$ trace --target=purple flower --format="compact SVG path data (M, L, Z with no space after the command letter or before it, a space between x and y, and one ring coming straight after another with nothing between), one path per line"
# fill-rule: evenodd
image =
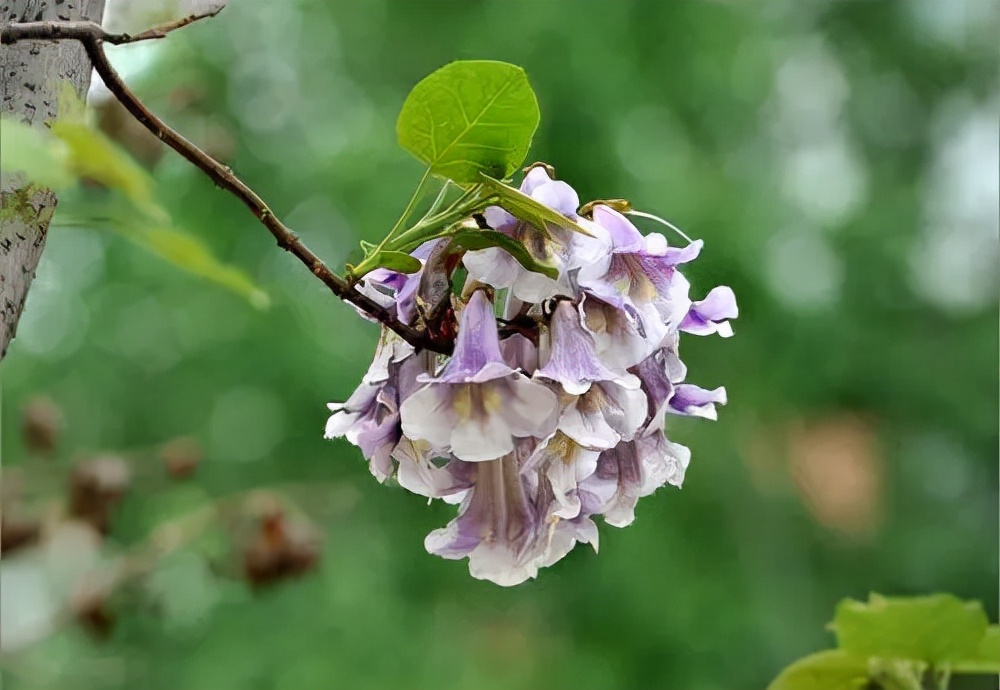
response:
M610 207L598 204L593 211L594 223L605 230L613 243L612 258L605 274L597 278L581 279L579 283L581 288L616 309L626 313L637 322L637 328L653 347L688 314L691 304L687 295L688 283L676 269L679 264L690 262L698 256L702 246L700 240L681 248L670 247L663 235L656 233L643 236L628 219ZM643 358L639 356L629 367ZM649 355L651 348L642 355Z
M594 340L597 357L609 366L617 368L630 368L647 357L668 334L654 307L647 306L641 311L612 292L601 297L588 290L582 297L579 308L585 327Z
M558 416L558 398L543 385L531 380L506 364L501 354L492 304L481 290L473 295L461 316L454 354L437 376L422 375L418 380L426 385L408 397L401 407L402 429L407 437L427 441L433 448L448 450L458 459L473 462L493 460L513 452L515 438L546 437L555 429Z
M556 501L549 478L539 471L522 471L522 467L534 449L534 441L522 439L511 453L497 459L476 464L475 484L460 506L459 515L444 528L431 532L425 540L425 547L431 553L449 559L469 558L469 571L475 578L489 580L501 586L513 586L535 577L539 569L555 563L569 552L578 541L597 545L597 530L592 521L580 511L573 519L565 520L556 515L561 505ZM587 508L595 509L597 502L587 494Z
M535 377L558 382L567 393L578 395L586 392L593 382L608 381L624 381L633 388L638 387L638 382L634 376L623 371L613 371L597 357L594 339L581 322L581 317L574 305L567 301L559 301L556 306L549 324L549 340L551 352L545 365L536 371Z
M667 413L716 419L717 405L727 403L725 387L708 390L684 382L687 372L678 352L680 333L733 335L729 321L739 315L733 293L727 286L714 288L703 300L691 302L690 285L678 267L698 257L701 241L674 248L658 233L643 235L627 218L607 205L595 204L592 220L577 215L578 196L568 184L551 179L543 167L534 167L524 178L520 191L590 231L593 237L574 232L558 222L539 227L496 206L484 211L489 226L523 244L532 257L559 269L556 280L526 270L501 248L465 253L467 305L458 312L458 332L452 356L438 360L431 353L419 353L385 329L370 369L346 403L332 404L326 437L344 436L360 447L380 481L395 473L400 485L413 493L459 505L457 517L425 538L427 551L449 559L468 558L471 575L505 586L520 584L563 557L580 541L599 547L594 515L619 528L633 523L638 500L666 484L681 486L691 451L667 439L664 428ZM414 321L422 273L432 272L436 282L454 279L431 241L413 253L425 264L420 273L411 276L381 269L368 274L363 289L409 324ZM482 283L498 288L498 305ZM505 327L497 330L497 308Z
M601 450L611 448L623 441L631 440L644 424L648 413L648 404L646 396L638 387L638 380L633 388L618 382L607 381L594 384L584 393L566 404L559 419L558 429L576 442L589 448Z
M581 488L594 494L608 496L600 511L608 524L618 527L629 526L635 519L635 508L639 498L651 494L666 483L680 487L690 459L690 450L684 446L670 442L660 430L604 451L599 458L595 473L581 483Z
M417 377L427 371L431 363L427 353L415 354L412 348L387 329L383 329L373 362L360 385L345 403L331 403L327 405L332 414L326 425L324 438L331 439L343 436L351 443L359 447L370 464L370 471L381 483L393 474L391 455L401 436L399 413L401 403L416 387Z
M541 471L548 480L553 493L553 498L558 505L552 514L558 518L571 519L579 515L582 503L578 489L579 483L593 474L596 470L599 451L588 449L559 431L537 446L522 468L522 473Z

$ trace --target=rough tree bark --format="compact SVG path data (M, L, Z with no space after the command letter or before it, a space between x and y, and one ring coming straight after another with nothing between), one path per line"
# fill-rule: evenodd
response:
M56 195L51 190L28 185L21 175L0 174L0 361L5 355L16 330L28 291L43 250L50 221L57 202ZM57 97L63 81L69 81L81 97L85 97L91 78L91 65L82 45L75 41L26 41L0 47L2 97L0 111L4 116L18 118L31 126L40 127L55 117L58 109ZM0 27L14 22L90 20L101 23L105 0L0 0Z

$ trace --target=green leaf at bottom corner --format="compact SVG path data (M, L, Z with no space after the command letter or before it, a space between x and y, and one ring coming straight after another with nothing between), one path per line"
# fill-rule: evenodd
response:
M975 656L988 626L988 619L979 602L965 602L949 594L936 594L927 596L894 598L871 594L868 603L847 599L839 603L831 626L837 637L839 647L849 653L861 657L874 657L917 660L936 666Z
M453 235L452 243L460 248L473 251L494 247L498 247L504 250L516 260L527 270L542 274L553 279L557 279L559 274L555 267L537 261L522 243L500 232L481 230L469 230Z
M868 684L867 662L863 659L849 655L841 650L827 650L801 658L783 670L767 688L767 690L860 690Z
M397 123L397 136L401 146L430 168L433 173L460 183L477 183L482 172L499 177L508 177L523 163L540 119L537 100L523 69L508 63L487 60L456 61L437 70L416 84L404 102Z

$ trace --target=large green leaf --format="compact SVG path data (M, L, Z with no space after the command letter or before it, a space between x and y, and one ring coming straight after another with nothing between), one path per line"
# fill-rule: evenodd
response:
M500 232L480 230L470 230L461 232L455 235L452 240L453 245L469 250L479 250L491 247L500 247L506 251L526 269L530 271L540 273L554 279L558 278L558 269L550 265L542 263L534 259L523 244Z
M798 660L783 670L766 690L859 690L868 684L867 665L865 660L854 657L840 650L829 650L810 655Z
M988 625L987 616L978 602L964 602L949 594L902 598L888 598L872 593L867 603L846 599L839 604L831 627L838 638L839 647L849 654L864 658L875 657L919 660L934 665L976 657Z
M22 172L27 182L58 190L72 186L77 183L76 177L69 168L69 154L64 144L57 140L45 129L32 127L16 119L5 117L0 119L0 168L6 173Z
M460 183L479 183L481 172L503 179L511 174L523 163L540 118L537 100L524 71L515 65L494 61L458 61L438 69L416 85L405 100L397 122L397 135L401 146L430 168L433 173Z
M553 225L591 236L591 233L566 216L523 193L519 190L487 175L482 175L479 180L488 192L495 194L499 197L497 204L516 217L544 230L548 230L548 225Z

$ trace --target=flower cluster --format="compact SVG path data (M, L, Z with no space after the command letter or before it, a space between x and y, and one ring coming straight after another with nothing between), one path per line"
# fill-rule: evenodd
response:
M449 559L468 558L471 575L506 586L519 584L565 556L578 541L598 547L597 515L618 528L633 522L637 501L665 484L680 486L691 454L688 448L669 441L663 430L667 413L716 419L715 405L727 402L725 388L708 390L684 382L686 370L678 355L679 333L733 335L728 321L738 315L734 295L728 287L716 287L702 301L690 301L688 282L677 268L699 256L701 241L675 248L660 234L641 234L628 218L609 204L595 203L587 217L578 214L578 195L567 183L552 179L544 167L531 168L520 189L588 233L545 222L546 228L526 222L495 206L484 213L488 226L522 243L534 259L558 269L557 278L529 271L502 248L493 247L461 254L467 276L462 294L449 297L458 322L453 354L448 359L417 351L384 328L374 361L360 386L344 404L331 404L326 438L344 437L361 448L379 482L395 476L401 486L421 495L459 505L457 517L425 538L427 551ZM364 289L397 308L400 319L418 323L421 286L436 282L423 274L444 263L432 259L443 239L414 251L425 267L412 276L383 271L370 275Z

